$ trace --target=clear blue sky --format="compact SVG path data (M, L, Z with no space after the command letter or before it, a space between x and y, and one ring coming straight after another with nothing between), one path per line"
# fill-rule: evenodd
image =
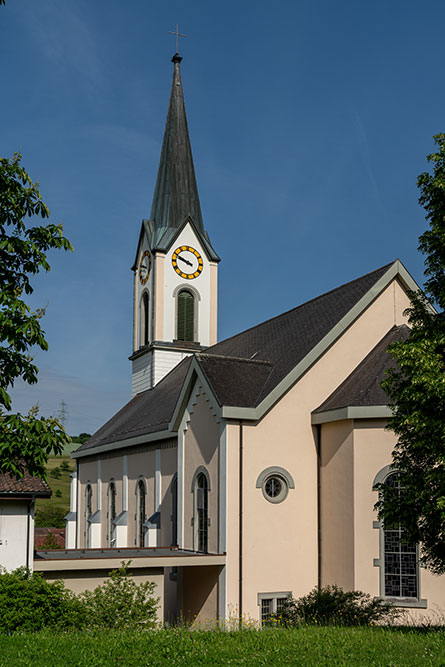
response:
M38 278L32 306L48 306L44 326L51 350L37 355L41 381L34 387L16 386L13 409L23 412L37 402L44 414L56 414L63 399L69 407L68 432L95 431L129 399L132 314L132 265L141 219L149 216L171 83L174 40L168 33L177 23L186 36L180 47L187 113L205 225L220 256L219 337L224 338L294 306L399 257L418 282L423 282L423 259L417 252L417 239L426 224L417 200L416 176L426 168L425 155L433 150L432 135L445 130L444 40L445 2L326 0L268 2L247 0L168 2L101 0L19 0L9 0L0 10L0 51L2 64L1 144L4 157L20 149L25 167L40 186L54 222L62 222L76 252L51 254L52 273Z

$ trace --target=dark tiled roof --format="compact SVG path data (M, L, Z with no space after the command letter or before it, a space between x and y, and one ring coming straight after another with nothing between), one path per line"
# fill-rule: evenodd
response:
M214 345L196 356L222 406L256 407L358 302L390 268L391 263L278 316ZM137 436L166 430L171 419L191 361L188 356L153 388L137 395L88 440L78 451Z
M249 407L255 404L274 366L268 362L245 359L240 359L202 354L197 355L201 366L221 405L244 407Z
M185 221L190 217L211 259L219 262L219 257L212 247L203 223L189 135L184 100L180 69L181 58L173 57L174 73L157 177L148 227L152 249L167 249L172 240Z
M34 495L37 497L51 497L52 492L48 484L43 480L37 477L30 475L26 470L22 478L18 479L8 474L0 474L0 496L4 497L22 495L27 496Z
M76 451L88 449L99 445L160 431L166 430L173 413L179 393L182 387L191 360L190 356L181 362L152 389L142 392L136 396L128 403Z
M313 413L318 413L350 406L386 406L389 402L388 396L381 387L380 384L384 377L387 369L395 367L395 362L387 350L388 346L394 342L406 340L409 336L410 329L405 325L391 327L390 331L385 335L373 349L345 380Z
M330 331L357 303L384 274L392 264L391 263L314 299L296 308L223 341L206 350L206 354L219 355L248 359L253 358L271 363L273 367L261 391L252 407L258 405L277 385Z

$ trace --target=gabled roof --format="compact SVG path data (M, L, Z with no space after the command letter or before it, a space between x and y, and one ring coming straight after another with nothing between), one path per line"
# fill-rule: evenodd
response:
M136 396L86 443L77 451L79 455L111 443L116 447L157 438L174 436L180 412L187 399L188 392L198 376L207 383L221 409L222 417L233 418L259 419L271 406L342 334L396 277L409 289L415 290L417 286L402 264L397 260L291 310L221 342L184 360L153 388Z
M354 411L345 412L344 409L352 407L367 408L382 406L386 408L389 402L389 398L380 385L385 376L387 369L395 367L395 362L392 356L387 351L388 346L395 342L408 340L410 329L407 325L392 326L389 331L334 392L312 413L313 417L312 422L317 423L345 418L352 418ZM356 411L356 417L360 413ZM381 415L386 417L386 413Z
M9 497L14 498L22 497L27 498L31 497L50 498L52 494L51 488L49 486L46 481L34 476L31 476L28 471L25 470L23 477L18 479L8 474L0 474L0 497L5 498Z
M258 405L288 374L333 328L360 300L378 281L393 264L389 264L307 302L293 309L219 343L206 350L207 354L267 361L272 365L272 369L251 407Z
M159 165L148 227L152 250L166 250L170 245L175 234L188 218L192 220L196 229L212 259L219 262L219 257L213 249L203 223L186 116L180 69L181 58L176 53L172 60L174 67L173 79Z

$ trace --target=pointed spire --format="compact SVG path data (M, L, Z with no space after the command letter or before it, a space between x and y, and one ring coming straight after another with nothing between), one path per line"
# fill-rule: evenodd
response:
M168 228L178 229L190 215L199 233L205 234L202 217L196 180L186 116L180 70L181 57L176 53L172 59L174 66L173 80L164 135L159 166L150 217L154 230L154 236L159 240Z

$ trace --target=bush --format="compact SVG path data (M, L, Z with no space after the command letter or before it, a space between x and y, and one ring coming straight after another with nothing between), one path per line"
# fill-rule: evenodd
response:
M131 561L123 562L120 568L109 573L109 580L94 590L83 593L78 597L88 610L89 625L98 628L152 628L156 626L159 598L155 599L153 595L156 584L149 582L138 584L134 581L128 570Z
M67 513L67 509L61 506L55 505L49 505L44 507L40 507L36 510L35 519L35 525L38 527L46 527L65 528L65 520L64 518Z
M44 550L60 549L64 549L64 546L59 543L56 538L54 534L50 531L48 531L46 535L44 540L39 548L39 549Z
M380 598L374 599L370 595L360 591L345 591L336 585L313 589L309 594L298 599L288 598L277 616L271 618L271 622L280 624L289 627L304 625L330 625L353 626L373 625L378 622L392 620L401 613L396 609L390 604L386 603Z
M40 573L32 573L25 568L20 568L9 574L4 570L0 569L0 633L10 633L18 630L25 631L36 631L45 628L80 628L85 624L84 615L85 610L79 602L75 595L65 588L63 582L58 581L51 583L47 582Z

